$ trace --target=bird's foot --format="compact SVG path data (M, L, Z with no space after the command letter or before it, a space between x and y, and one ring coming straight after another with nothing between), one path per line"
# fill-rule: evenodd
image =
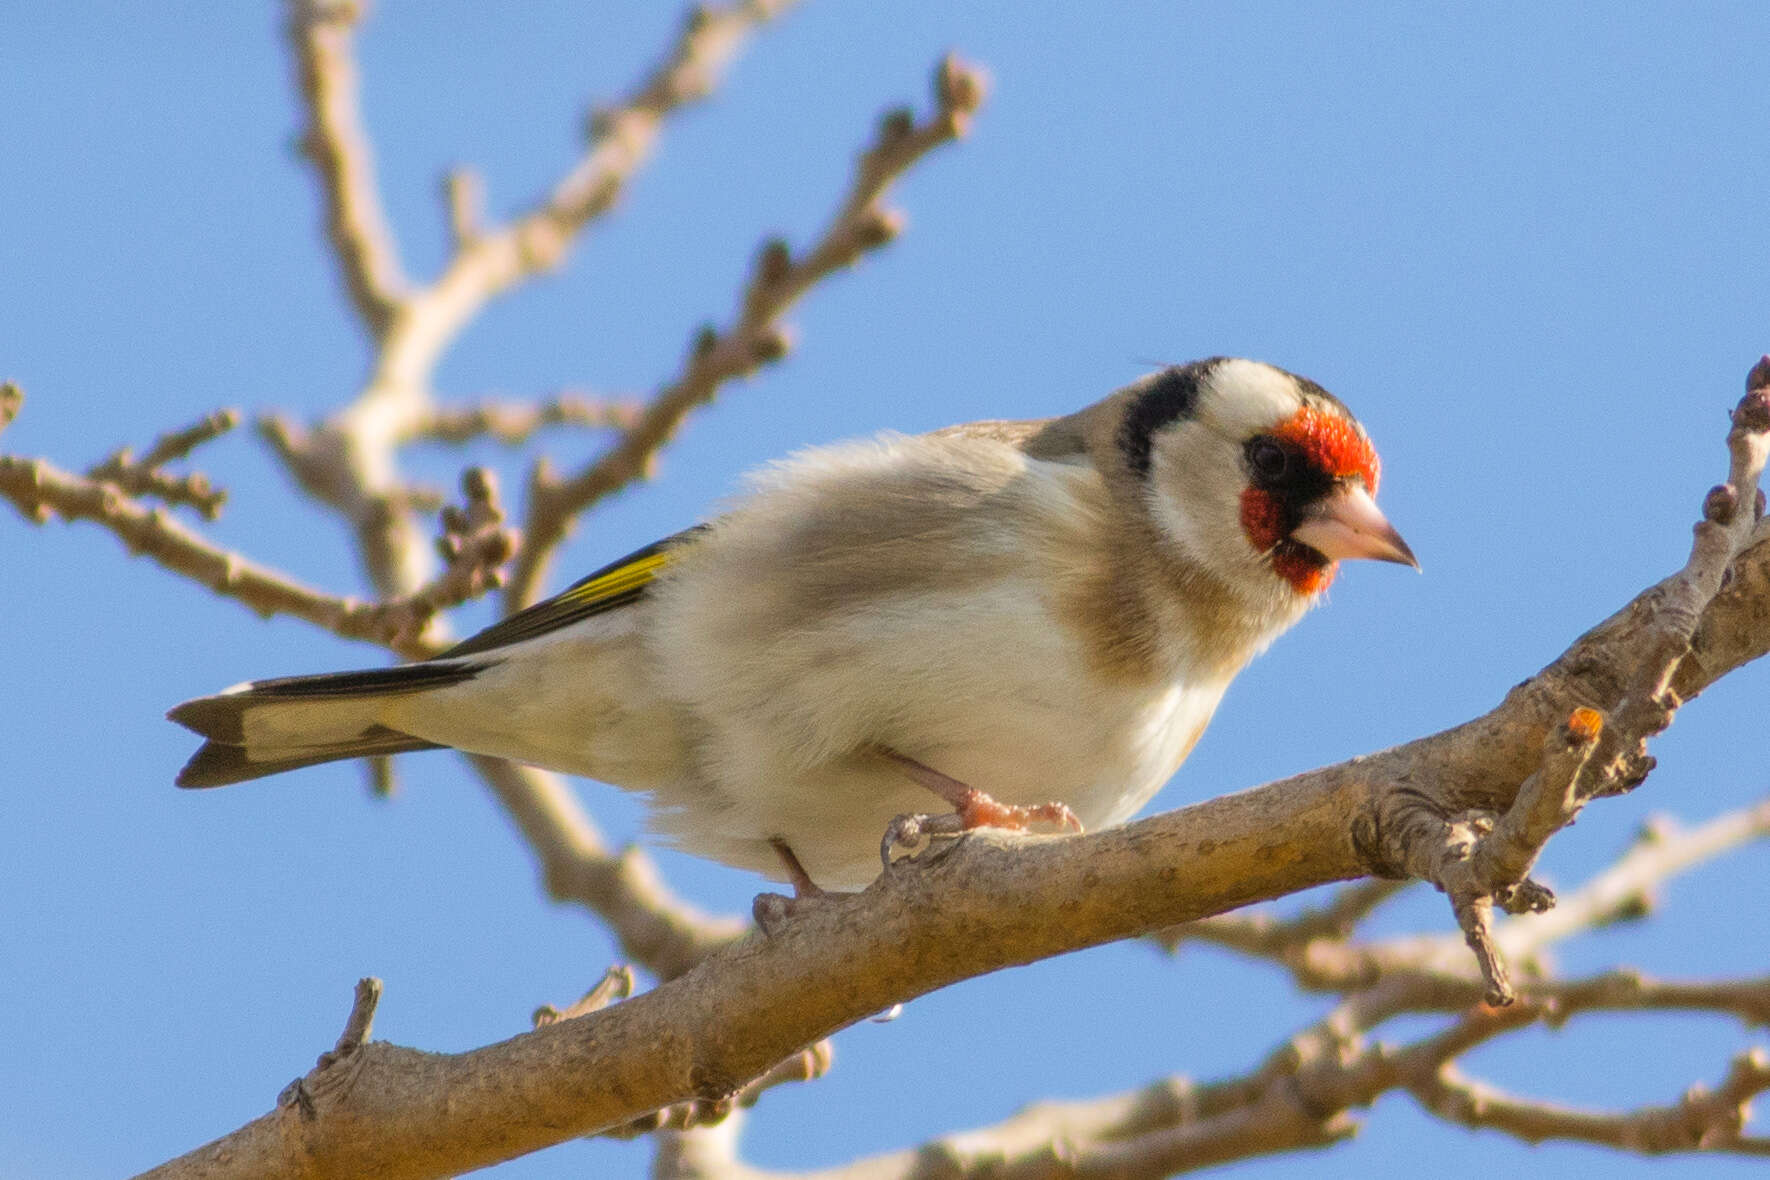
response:
M1035 823L1049 824L1062 829L1071 829L1080 835L1084 826L1068 806L1058 801L1029 806L1005 804L980 791L968 789L957 803L956 813L964 830L985 826L1027 831Z
M956 793L954 812L936 815L910 814L897 816L888 826L881 842L881 860L887 870L902 856L914 855L924 840L940 836L955 836L979 827L992 827L1024 831L1036 824L1047 824L1081 833L1084 826L1067 805L1056 802L1027 806L1004 804L985 793L970 787Z
M923 814L905 814L895 817L888 825L882 838L880 851L883 867L888 871L900 856L913 856L922 846L924 839L940 835L956 835L964 831L961 817L954 812L939 815Z

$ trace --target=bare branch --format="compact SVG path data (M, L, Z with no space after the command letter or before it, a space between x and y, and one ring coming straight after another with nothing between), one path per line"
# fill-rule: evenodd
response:
M1535 1143L1544 1138L1575 1138L1638 1152L1697 1150L1761 1154L1764 1141L1741 1136L1750 1097L1770 1087L1765 1057L1756 1050L1737 1059L1727 1080L1714 1093L1695 1086L1678 1106L1607 1115L1574 1112L1554 1104L1510 1098L1460 1078L1453 1063L1472 1048L1543 1019L1559 1021L1584 1011L1647 1006L1754 1014L1766 998L1760 987L1748 1000L1700 985L1631 987L1614 976L1574 986L1554 1005L1529 1000L1503 1009L1463 1004L1444 1028L1404 1047L1368 1042L1360 1035L1376 1023L1417 1010L1418 988L1388 986L1382 997L1347 1005L1287 1041L1246 1074L1201 1085L1170 1078L1133 1093L1089 1101L1036 1103L996 1126L957 1133L909 1150L863 1159L816 1172L792 1174L796 1180L954 1180L997 1176L1153 1180L1221 1162L1336 1143L1355 1129L1349 1113L1396 1089L1407 1089L1440 1118L1497 1129ZM735 1130L717 1129L665 1142L656 1173L663 1177L740 1177L744 1180L786 1180L785 1174L750 1168L738 1159Z
M606 399L566 392L541 400L489 401L470 406L449 408L437 407L409 422L403 441L428 441L459 445L485 437L509 445L521 444L548 427L563 426L593 429L629 428L638 420L639 405L631 399Z
M1527 878L1550 837L1571 823L1593 791L1584 775L1602 730L1602 717L1595 709L1574 709L1568 720L1554 731L1545 743L1542 765L1522 784L1513 806L1501 816L1469 856L1469 874L1511 913L1540 912L1552 901L1552 894Z
M1409 1088L1422 1105L1441 1118L1467 1126L1495 1129L1534 1144L1551 1139L1574 1140L1648 1154L1688 1151L1734 1152L1750 1155L1770 1155L1770 1140L1742 1136L1751 1097L1770 1088L1770 1059L1759 1049L1736 1057L1726 1079L1713 1092L1697 1084L1676 1104L1616 1113L1586 1112L1543 1101L1519 1098L1466 1078L1448 1064L1431 1076L1414 1081Z
M577 475L561 479L539 464L531 480L529 511L525 531L528 540L514 567L505 608L515 610L534 598L556 546L567 534L575 517L602 499L645 476L658 453L691 411L710 400L724 383L784 357L790 342L777 320L814 284L893 239L901 231L901 216L878 204L889 184L932 149L963 134L984 96L984 80L980 73L949 56L935 73L935 112L919 125L908 111L895 111L883 120L876 142L860 156L849 193L814 247L796 259L785 241L774 239L763 245L734 323L723 332L707 327L694 340L682 371L652 398L637 421L610 451Z
M757 26L782 14L794 0L741 0L723 7L699 6L692 9L672 53L626 101L597 112L589 122L591 151L559 184L545 201L509 228L525 265L542 269L557 265L571 236L586 222L603 214L616 203L629 180L650 154L662 122L679 108L709 96L729 62Z
M502 567L519 544L516 532L505 527L495 476L485 468L474 467L463 472L462 487L466 508L444 507L442 515L443 534L436 544L445 566L435 578L408 595L361 609L350 622L360 637L371 637L409 658L424 658L436 654L439 644L425 637L429 624L442 611L478 597L503 584Z
M1770 356L1748 375L1748 392L1733 412L1728 436L1729 480L1708 493L1686 566L1636 598L1634 604L1587 635L1540 677L1514 691L1500 708L1454 733L1492 726L1518 728L1514 714L1529 710L1532 695L1546 705L1543 681L1596 673L1560 729L1543 736L1537 764L1509 793L1493 783L1478 804L1458 806L1456 797L1406 784L1383 793L1354 835L1368 864L1380 875L1420 877L1442 888L1487 980L1489 1003L1509 1004L1513 993L1492 933L1491 912L1496 901L1513 912L1542 911L1554 905L1553 894L1524 875L1551 834L1571 821L1587 798L1633 790L1652 768L1645 740L1663 729L1680 703L1670 689L1704 616L1736 560L1746 552L1758 522L1758 484L1770 447ZM1604 725L1595 703L1609 710L1609 725Z
M355 989L352 1008L347 1019L346 1026L332 1050L320 1057L319 1063L322 1068L358 1050L370 1037L374 1017L382 992L382 983L378 978L366 977L358 981Z
M1194 922L1154 936L1161 944L1194 939L1285 965L1297 985L1312 991L1346 993L1390 983L1403 987L1406 1001L1422 1010L1455 1011L1483 1001L1484 984L1460 937L1422 934L1359 943L1332 933L1310 936L1309 928L1344 903L1351 906L1365 899L1358 891L1374 881L1347 887L1325 910L1308 912L1289 922L1276 922L1260 914L1230 913ZM1668 879L1747 843L1770 837L1770 800L1720 816L1686 831L1663 821L1653 823L1617 862L1566 896L1550 911L1530 914L1500 925L1494 936L1500 952L1525 965L1532 975L1517 986L1524 997L1544 1001L1560 994L1554 983L1536 978L1538 959L1553 945L1579 933L1648 913L1654 891Z
M301 139L302 152L313 163L321 183L328 235L353 306L372 337L382 339L403 307L408 288L382 205L374 173L373 153L361 123L354 41L355 26L363 15L364 0L288 0L287 33L297 66L307 120Z
M347 639L370 640L416 658L435 654L437 646L421 637L422 624L441 610L496 586L496 566L506 560L515 544L488 496L460 518L464 533L449 543L455 558L437 579L411 595L383 603L367 603L314 590L287 575L212 544L159 508L151 508L119 490L112 482L66 473L43 460L0 455L0 496L9 499L25 518L41 525L52 516L95 522L117 536L132 553L146 556L170 572L197 582L220 596L238 601L264 617L285 613ZM472 485L489 494L489 485Z
M1571 1016L1586 1011L1665 1011L1708 1012L1733 1016L1749 1026L1770 1026L1770 976L1724 981L1669 981L1653 979L1631 970L1619 970L1579 980L1555 980L1533 981L1524 986L1525 997L1542 1007L1545 1021L1556 1026Z
M1562 899L1555 909L1507 924L1500 937L1507 954L1522 958L1539 953L1543 948L1577 933L1647 911L1659 884L1740 846L1770 837L1770 801L1769 797L1752 806L1724 814L1686 831L1665 819L1650 822L1625 855L1572 894Z
M43 460L0 455L0 492L28 519L41 524L54 515L69 521L87 519L113 532L132 553L146 556L169 571L197 582L218 594L241 602L262 616L289 614L337 634L354 638L352 620L368 607L314 590L281 573L211 544L185 527L162 508L150 508L110 484L65 472Z
M726 8L696 10L668 59L596 130L588 153L536 208L500 229L470 225L466 186L456 184L453 211L458 249L437 279L411 291L398 271L370 173L368 148L359 126L350 39L361 8L354 0L291 0L291 33L317 132L310 135L328 198L328 226L353 298L376 346L374 370L356 400L309 431L274 416L261 421L263 435L303 489L350 521L365 573L384 599L410 593L430 575L421 533L410 518L408 492L397 473L397 446L422 434L434 411L429 384L435 365L460 331L493 297L562 260L567 245L591 218L608 208L649 153L664 119L689 100L707 93L751 30L786 6L789 0L741 0Z
M199 472L175 477L160 470L166 463L186 457L193 449L234 429L241 419L237 410L220 410L190 426L163 436L138 460L129 448L121 448L87 472L88 478L110 484L131 495L155 498L172 505L185 504L194 507L208 520L216 519L226 499L226 492L212 487L207 477Z
M1513 805L1496 821L1477 811L1441 823L1437 840L1423 838L1432 825L1428 815L1415 820L1421 835L1407 847L1409 872L1438 886L1450 899L1454 914L1486 982L1486 1003L1497 1005L1511 1004L1513 995L1508 972L1493 935L1492 910L1496 902L1514 913L1541 912L1553 906L1553 894L1525 876L1551 835L1571 822L1590 791L1589 784L1582 791L1582 778L1602 730L1597 711L1579 708L1545 740L1542 764L1521 786Z
M1151 939L1172 954L1185 941L1193 939L1264 958L1285 962L1318 940L1343 941L1353 933L1359 923L1411 882L1371 878L1339 888L1327 906L1310 909L1288 919L1279 919L1265 912L1249 911L1220 915L1156 932Z
M342 1033L332 1049L319 1055L314 1070L290 1083L278 1096L277 1105L280 1110L294 1109L302 1120L311 1121L317 1118L319 1106L355 1082L358 1070L363 1060L359 1052L370 1037L374 1016L382 994L382 981L371 976L359 980L354 991L353 1004Z
M624 1126L601 1132L604 1137L629 1139L660 1131L677 1132L720 1124L739 1112L753 1107L765 1092L780 1085L816 1080L828 1072L833 1062L833 1045L826 1039L788 1057L732 1094L716 1099L698 1099L674 1105L641 1117Z
M483 181L477 173L469 169L460 168L449 171L443 182L443 194L454 247L457 252L467 249L479 238L483 230L484 212Z
M635 986L635 978L631 968L624 965L610 967L602 979L580 999L563 1010L546 1005L537 1008L532 1017L532 1026L536 1027L576 1018L601 1010L610 1004L632 996Z
M1403 1084L1412 1075L1429 1072L1480 1042L1529 1022L1528 1013L1471 1012L1439 1034L1401 1050L1363 1045L1345 1021L1333 1016L1284 1043L1248 1074L1200 1085L1176 1077L1128 1094L1090 1101L1035 1103L997 1126L956 1133L918 1147L795 1176L795 1180L963 1180L1010 1175L1020 1180L1154 1180L1234 1160L1331 1145L1351 1136L1357 1128L1348 1112ZM785 1176L738 1164L734 1136L714 1134L663 1149L658 1172L665 1177L735 1176L750 1180L785 1180Z
M663 881L651 859L639 848L612 851L562 778L548 772L496 759L473 757L473 765L515 823L539 861L544 888L551 899L579 903L598 915L613 931L625 955L663 981L682 975L717 949L740 938L749 924L735 917L710 917L675 896Z
M498 227L478 226L461 199L451 203L458 250L435 281L414 296L396 331L383 343L374 384L391 389L422 388L442 351L486 303L514 285L558 266L582 228L613 206L652 151L665 121L684 105L707 95L755 28L785 10L792 0L738 0L724 7L695 8L668 56L627 99L593 119L587 152L542 200L512 222Z
M16 417L23 404L23 392L17 385L9 381L0 384L0 432L4 431Z
M769 939L749 938L720 952L695 971L616 1007L459 1057L390 1054L379 1061L375 1087L359 1087L343 1127L374 1126L379 1147L348 1139L304 1140L304 1151L347 1152L353 1168L397 1159L416 1142L402 1130L419 1110L446 1109L459 1152L447 1162L457 1170L519 1147L627 1123L655 1109L697 1099L715 1102L817 1036L958 973L967 975L1096 942L1111 928L1170 925L1153 917L1244 902L1252 880L1293 871L1275 866L1268 850L1281 845L1307 860L1331 841L1299 839L1297 816L1318 813L1320 800L1282 800L1264 788L1084 837L1020 837L975 833L934 862L901 864L860 895L832 899L797 916ZM1545 1009L1522 1003L1505 1010L1468 1009L1454 1028L1404 1053L1349 1047L1347 1036L1408 1009L1410 990L1399 983L1281 1050L1254 1078L1219 1092L1241 1095L1215 1124L1185 1127L1147 1150L1165 1160L1217 1160L1331 1140L1350 1129L1331 1117L1413 1078L1487 1036L1544 1017ZM247 1128L233 1144L244 1161L265 1129ZM1261 800L1295 808L1288 823L1261 809ZM588 1076L599 1079L593 1094L573 1081ZM1054 906L1066 913L1063 924L1048 920ZM428 1174L415 1165L389 1174ZM566 1039L533 1040L556 1030Z

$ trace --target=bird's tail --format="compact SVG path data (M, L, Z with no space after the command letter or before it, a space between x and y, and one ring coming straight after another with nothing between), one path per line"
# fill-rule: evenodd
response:
M183 702L166 716L208 739L181 771L176 781L180 787L215 787L329 761L434 748L436 744L382 725L380 718L388 697L428 691L469 680L480 668L470 660L439 660L388 668L248 682L216 695Z

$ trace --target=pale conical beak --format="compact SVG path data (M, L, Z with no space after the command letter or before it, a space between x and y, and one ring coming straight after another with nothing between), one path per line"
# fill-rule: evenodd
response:
M1292 538L1315 549L1330 559L1373 559L1409 565L1419 570L1419 564L1408 545L1389 522L1361 483L1345 483L1318 501L1306 511L1303 521L1291 532Z

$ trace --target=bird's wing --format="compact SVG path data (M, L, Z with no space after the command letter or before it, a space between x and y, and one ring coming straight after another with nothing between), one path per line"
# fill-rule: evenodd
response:
M637 602L664 567L672 560L674 551L709 527L702 524L657 541L593 572L550 599L530 606L465 640L436 658L442 659L484 652L540 636L594 615Z

